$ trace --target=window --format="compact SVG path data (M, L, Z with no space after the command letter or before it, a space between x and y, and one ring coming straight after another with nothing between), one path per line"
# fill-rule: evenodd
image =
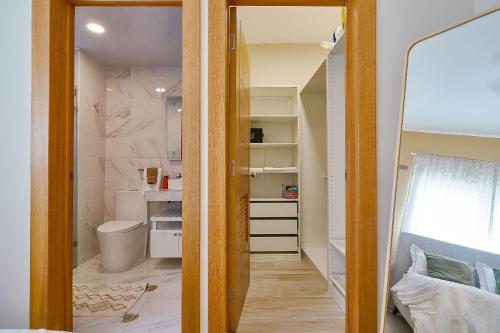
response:
M500 172L500 164L494 162L432 155L418 154L413 157L413 174L409 192L405 214L403 220L403 230L412 233L439 240L496 253L500 253L500 185L498 185Z

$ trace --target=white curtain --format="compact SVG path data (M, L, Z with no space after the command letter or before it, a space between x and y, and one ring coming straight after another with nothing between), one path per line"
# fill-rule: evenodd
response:
M492 252L500 253L500 188L497 184L499 177L498 164L493 162L433 155L418 154L414 156L413 163L414 169L403 222L404 231L443 241Z

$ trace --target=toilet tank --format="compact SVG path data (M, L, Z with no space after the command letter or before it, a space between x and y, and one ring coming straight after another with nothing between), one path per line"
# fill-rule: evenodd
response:
M146 202L141 191L117 191L116 198L116 220L135 220L146 221L147 217L147 213Z

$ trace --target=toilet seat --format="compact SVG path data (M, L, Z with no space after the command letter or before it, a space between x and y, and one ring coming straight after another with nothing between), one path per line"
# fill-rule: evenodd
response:
M106 234L111 233L122 233L131 231L144 225L145 223L144 221L128 220L117 220L113 221L110 221L103 224L98 227L97 230L100 233Z

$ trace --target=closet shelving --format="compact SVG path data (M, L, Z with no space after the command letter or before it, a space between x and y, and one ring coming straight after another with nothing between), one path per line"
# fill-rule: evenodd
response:
M346 292L345 291L345 274L333 274L331 275L330 276L330 282L339 290L341 294L345 297Z
M345 256L346 250L345 251L346 241L343 239L338 239L336 240L330 240L330 245L335 249L341 254L344 256Z
M264 149L277 148L294 148L298 146L298 143L287 142L271 143L267 142L265 143L252 143L250 144L250 148Z
M250 167L261 169L252 173L250 195L250 251L254 257L261 254L271 255L300 254L300 228L298 215L299 199L282 199L282 185L298 185L300 190L299 178L300 173L299 122L299 87L265 86L251 88L251 101L250 120L252 128L262 128L264 135L262 143L250 143ZM266 167L275 168L286 168L295 167L295 170L261 170Z
M328 257L328 277L330 293L343 311L345 311L345 297L346 293L345 284L346 273L345 206L345 113L344 107L345 102L345 65L344 48L345 38L341 35L326 60L327 102L327 124L328 176L328 216L329 234Z

